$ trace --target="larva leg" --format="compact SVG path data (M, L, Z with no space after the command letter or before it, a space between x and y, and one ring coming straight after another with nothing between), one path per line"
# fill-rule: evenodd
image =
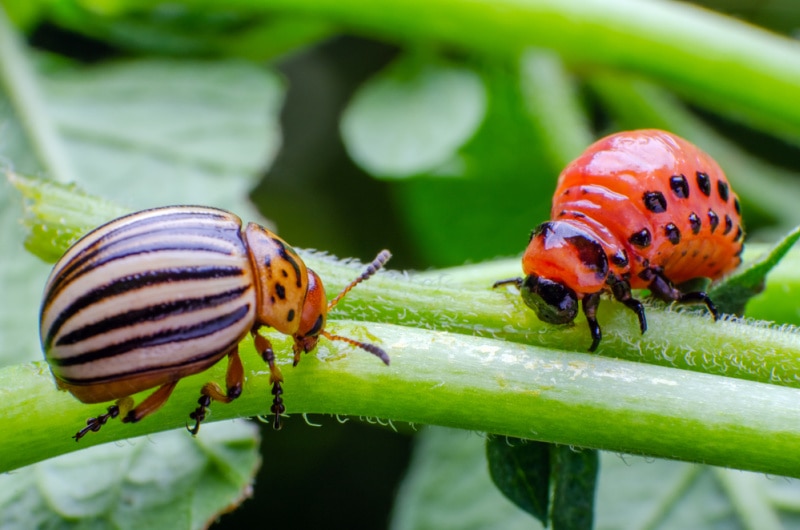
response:
M594 352L600 343L602 336L601 328L596 318L596 314L600 299L600 293L594 293L588 295L583 298L582 303L583 310L589 326L592 338L592 343L589 349L590 352Z
M193 428L186 427L192 435L196 435L199 430L200 423L205 420L207 408L210 406L211 401L218 401L224 403L229 403L240 396L243 388L244 376L244 371L238 349L236 345L228 354L228 366L226 374L226 392L223 392L220 386L214 382L209 382L205 384L201 390L201 396L198 400L198 407L190 414L190 418L196 421Z
M610 275L607 281L611 288L614 298L622 303L636 314L640 325L640 330L643 335L647 329L647 322L644 307L639 300L632 297L630 285L628 281Z
M715 305L708 295L702 291L683 293L672 285L669 279L664 276L662 271L658 269L648 269L652 276L648 287L656 298L666 301L675 301L679 303L704 303L716 321L718 319L719 313Z

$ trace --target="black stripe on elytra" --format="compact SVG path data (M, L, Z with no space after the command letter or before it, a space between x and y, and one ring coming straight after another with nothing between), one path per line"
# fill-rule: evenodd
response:
M70 282L84 274L108 262L149 251L172 250L205 251L229 255L231 250L224 246L212 244L221 239L229 243L237 244L243 247L239 230L227 229L223 230L206 227L162 227L148 232L131 235L112 241L108 241L104 246L94 246L83 251L59 272L59 276L50 288L49 297L58 292L65 282ZM120 252L110 253L113 248L120 245L134 242L138 239L142 239L143 243L138 246L132 246ZM207 237L208 241L198 242L180 241L184 237L197 237L195 236ZM171 236L160 241L153 241L152 236L165 233ZM85 267L86 263L105 253L109 253ZM227 235L223 232L232 232Z
M110 282L94 289L77 298L56 317L46 335L43 344L46 351L50 349L54 338L68 319L87 307L104 299L155 285L183 281L201 281L218 278L240 276L244 274L243 268L235 267L221 267L202 266L198 267L185 267L177 269L163 269L146 271L138 274L116 278Z
M122 373L118 372L97 377L85 378L66 377L60 374L58 378L70 384L84 385L115 381L122 379L127 379L148 373L169 371L216 357L220 358L225 354L238 345L241 339L237 338L225 346L199 353L189 359L185 359L175 362L154 365L150 365L132 369L128 368Z
M251 287L244 286L235 289L200 297L171 301L125 312L110 316L102 320L82 327L60 337L56 342L56 346L72 345L88 339L126 327L132 327L147 322L152 322L175 316L215 307L237 299Z
M101 348L66 358L49 359L50 363L63 367L84 364L121 355L137 349L151 348L170 343L189 341L212 335L237 323L247 316L250 310L250 304L245 304L228 313L193 325L159 331L150 335L132 338L116 344L105 346Z
M194 211L175 211L147 217L113 228L107 228L109 224L114 224L127 218L140 216L158 209L153 209L135 213L118 219L101 226L89 233L86 238L90 237L94 235L98 238L90 244L89 248L97 246L103 246L109 241L119 238L121 234L153 225L162 225L184 220L188 218L201 220L220 220L235 223L235 220L230 219L225 211L218 214L206 211L202 212ZM171 208L164 208L164 210L171 210Z
M295 259L289 249L287 249L285 243L278 239L274 238L272 240L279 250L279 253L282 259L286 260L293 268L295 272L297 288L301 288L303 280L301 273L300 267Z

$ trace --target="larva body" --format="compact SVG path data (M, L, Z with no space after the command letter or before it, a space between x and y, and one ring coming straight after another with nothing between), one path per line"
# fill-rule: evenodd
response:
M525 302L546 322L560 324L571 322L577 314L577 301L581 301L593 338L591 351L600 343L601 333L595 316L601 293L609 293L637 313L642 333L647 329L643 306L631 296L631 288L648 288L657 297L667 300L705 303L716 318L716 308L704 292L680 292L675 285L697 278L717 279L734 269L740 262L743 235L739 202L721 168L711 157L684 139L660 130L637 130L610 135L591 145L560 174L552 203L551 219L534 230L521 262L525 278L504 280L495 284L514 283L520 287Z

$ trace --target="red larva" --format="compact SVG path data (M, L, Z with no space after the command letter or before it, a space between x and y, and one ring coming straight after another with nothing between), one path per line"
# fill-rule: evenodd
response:
M711 157L684 139L663 131L650 129L617 133L599 140L565 168L559 177L551 212L551 219L534 229L522 261L525 277L499 281L494 286L511 283L519 287L524 300L544 322L556 324L570 323L575 317L580 299L592 336L591 352L596 349L602 337L596 314L602 292L609 293L636 313L643 333L647 327L644 308L631 294L631 289L647 288L659 299L690 303L704 303L716 319L718 311L705 292L682 292L674 286L695 278L718 279L739 265L743 237L739 201L722 170Z

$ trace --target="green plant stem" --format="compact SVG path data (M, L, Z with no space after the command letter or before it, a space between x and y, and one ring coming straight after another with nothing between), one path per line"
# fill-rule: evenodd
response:
M368 354L343 344L323 343L295 369L289 368L291 346L285 336L269 334L286 372L285 400L289 411L371 416L399 421L443 425L560 443L698 461L800 477L800 424L796 411L800 383L800 336L794 329L769 327L763 323L723 321L713 323L710 318L648 306L649 332L640 336L635 317L621 304L604 300L599 315L605 336L597 355L585 354L590 338L583 319L571 327L544 325L511 290L488 288L495 280L519 274L518 258L407 277L399 272L381 272L355 289L335 308L327 329L334 333L384 345L393 360L388 368ZM224 381L224 361L211 371L183 380L164 410L136 426L113 424L75 444L69 436L80 428L87 417L104 412L101 405L85 406L56 389L45 364L13 366L0 370L0 390L4 398L4 424L0 432L0 470L6 470L92 444L185 425L202 385L210 379ZM69 240L51 237L54 229L71 232L103 222L111 212L97 199L68 188L17 176L11 181L30 199L27 221L35 227L28 245L47 257L64 252ZM213 405L213 419L264 414L270 408L269 372L246 340L240 348L248 375L247 390L233 405ZM363 266L303 251L304 262L320 275L331 297L357 276ZM772 304L797 305L775 292ZM361 324L337 322L345 317Z
M588 327L582 315L577 318L574 326L554 326L542 323L513 290L500 289L493 291L488 288L495 280L520 275L519 259L511 259L427 274L420 279L408 281L396 275L379 275L352 292L341 308L337 308L337 315L358 320L396 323L421 329L440 329L468 335L474 334L555 349L585 352L590 343ZM779 329L758 321L714 321L708 315L653 306L647 308L648 332L641 336L634 314L621 304L604 300L598 313L604 336L597 353L601 355L787 386L800 387L800 336L795 329ZM355 269L342 268L313 255L305 254L306 260L325 280L331 293L355 276ZM779 297L773 302L793 311L797 302Z
M436 424L560 443L709 463L781 475L800 476L800 422L797 415L798 390L578 353L571 353L450 333L418 330L390 325L331 322L335 331L360 338L378 336L393 358L388 368L371 356L343 345L322 344L316 355L307 355L297 368L291 368L289 342L274 335L286 379L284 396L288 411L376 417L422 424ZM135 426L114 421L77 443L70 438L88 416L104 412L103 405L82 405L66 393L56 391L45 363L14 366L0 370L0 384L4 397L4 425L0 432L0 472L82 447L185 425L195 405L200 387L210 379L223 381L224 361L212 371L183 380L165 408ZM267 369L247 340L242 348L247 377L245 392L233 405L212 404L212 420L266 414L271 396ZM286 429L300 419L287 420Z
M25 51L18 41L18 37L6 15L2 4L0 4L0 81L19 115L20 121L24 126L41 164L44 169L52 179L62 182L73 182L75 178L70 160L57 134L55 126L46 108L45 101L36 78L36 74L30 69L30 60L24 57Z
M641 73L658 80L702 104L739 117L745 117L767 130L792 137L796 141L800 135L800 106L796 102L800 87L800 45L796 42L701 8L676 2L625 0L386 0L379 2L368 0L206 0L192 3L193 7L221 8L294 15L330 20L365 34L398 41L433 41L480 53L515 55L530 47L554 48L574 67L604 67ZM131 2L130 9L141 9L142 2Z

